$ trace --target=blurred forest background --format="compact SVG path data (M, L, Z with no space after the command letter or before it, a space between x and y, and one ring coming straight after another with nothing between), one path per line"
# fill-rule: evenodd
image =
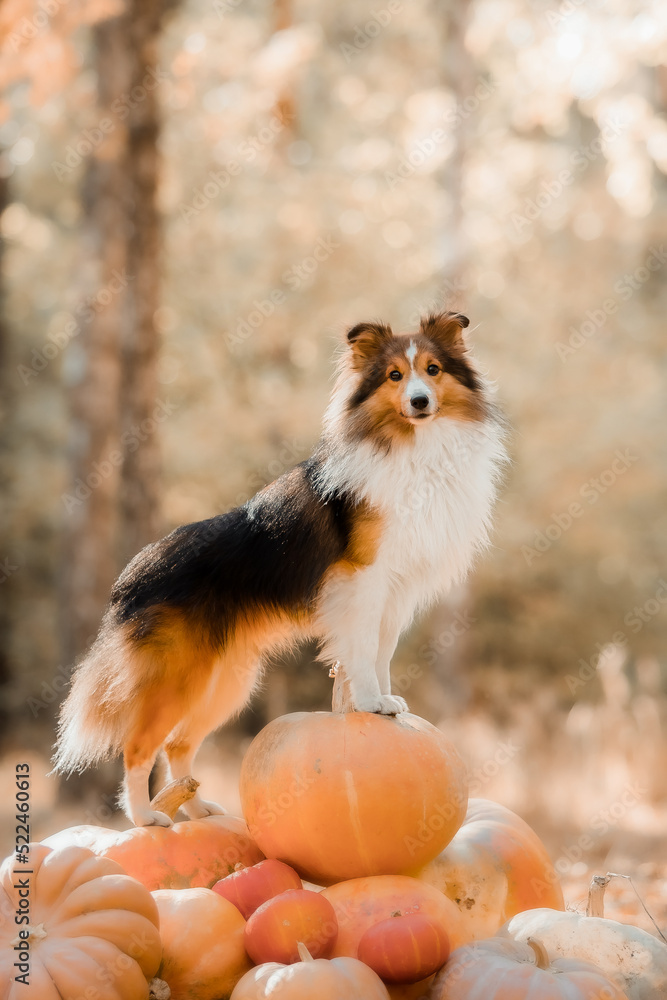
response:
M72 665L96 631L111 583L133 552L178 524L229 509L310 453L330 391L333 355L346 325L379 317L404 330L429 308L457 308L470 315L474 351L492 377L511 425L512 463L497 514L494 544L467 584L405 636L394 661L395 684L414 710L449 731L469 763L473 793L501 800L536 825L567 879L615 865L651 887L654 906L667 905L664 871L667 811L667 393L667 69L667 8L657 0L365 0L348 4L291 0L5 0L0 8L1 391L0 664L3 789L18 758L33 761L35 832L44 834L67 822L115 823L116 764L64 785L46 774L57 709ZM328 707L331 682L309 651L270 673L263 694L235 727L203 747L199 775L234 807L239 754L257 728L285 710ZM3 840L13 827L8 791Z

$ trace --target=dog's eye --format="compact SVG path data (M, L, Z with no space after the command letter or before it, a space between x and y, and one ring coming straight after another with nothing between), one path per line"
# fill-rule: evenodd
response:
M431 376L437 375L440 369L439 369L438 365L434 364L429 364L427 368L427 373Z
M397 370L392 370L389 374L389 378L394 381L398 381L402 379L402 373Z

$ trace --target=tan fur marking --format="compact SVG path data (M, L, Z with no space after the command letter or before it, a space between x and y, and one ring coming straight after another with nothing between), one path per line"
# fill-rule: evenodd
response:
M164 749L170 761L187 755L189 751L197 748L203 738L210 732L217 728L228 718L238 713L248 701L257 683L261 670L262 653L288 648L296 636L296 624L287 618L258 616L254 626L242 626L235 632L234 643L215 661L209 683L196 704L178 722L164 743Z
M438 377L437 393L439 406L439 416L443 416L464 421L479 421L485 418L485 410L478 397L451 375L446 373L441 373Z
M381 444L387 446L399 441L411 441L414 435L414 426L400 414L401 403L400 399L402 382L387 380L357 409L352 425L354 432L362 437L371 436Z
M355 512L355 518L347 548L343 560L355 567L371 565L375 559L382 535L383 520L379 512L366 502L362 502Z
M249 697L256 681L262 650L287 645L296 628L292 620L263 611L247 615L235 630L232 644L221 653L202 642L196 622L189 623L180 612L162 608L165 613L159 630L136 646L128 643L131 651L126 660L125 677L128 691L123 750L126 767L131 768L149 760L186 718L203 712L210 723L207 732L241 709ZM181 731L169 748L172 753L183 735Z

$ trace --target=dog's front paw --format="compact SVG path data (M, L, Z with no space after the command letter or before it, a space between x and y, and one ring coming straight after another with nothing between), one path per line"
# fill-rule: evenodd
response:
M386 695L380 695L376 697L363 699L355 699L354 706L354 711L394 716L402 712L408 711L408 706L404 699L398 696Z
M404 699L398 696L388 695L382 695L380 698L380 706L376 711L378 714L389 715L393 716L409 710L407 703Z

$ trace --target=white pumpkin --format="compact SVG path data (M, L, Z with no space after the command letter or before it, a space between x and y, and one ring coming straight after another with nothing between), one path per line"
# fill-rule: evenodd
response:
M544 908L528 910L514 916L499 930L497 936L524 942L529 938L538 938L552 956L585 960L594 963L632 1000L667 1000L667 945L643 929L603 917L603 895L609 876L599 876L593 879L587 915Z

